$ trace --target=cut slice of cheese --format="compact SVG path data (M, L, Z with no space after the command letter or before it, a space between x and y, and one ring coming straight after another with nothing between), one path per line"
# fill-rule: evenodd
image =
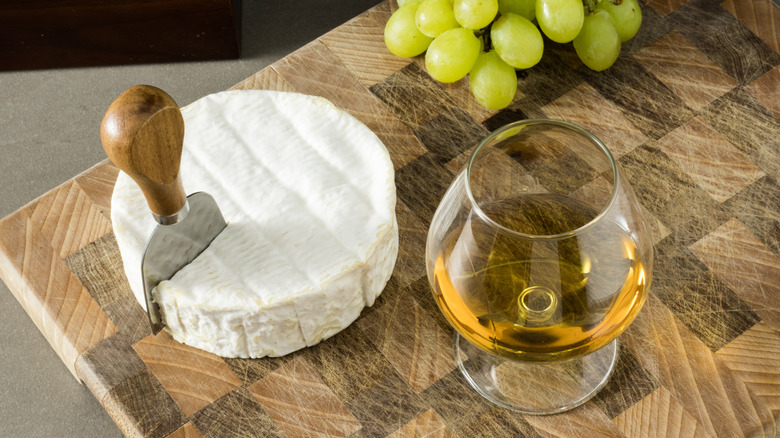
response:
M186 124L181 172L186 193L206 191L215 198L229 224L205 251L170 280L161 282L153 292L168 330L176 340L225 357L256 357L283 355L317 343L344 329L381 293L392 272L398 252L398 231L395 216L396 197L393 166L385 146L366 126L325 99L293 93L266 91L230 91L208 95L181 110ZM145 303L140 265L146 243L156 225L140 189L126 174L119 173L112 199L112 223L129 283L141 306Z

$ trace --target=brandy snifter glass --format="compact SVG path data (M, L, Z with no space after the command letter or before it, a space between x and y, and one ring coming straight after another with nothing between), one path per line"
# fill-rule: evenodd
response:
M599 139L581 127L561 121L543 119L518 121L494 131L475 148L468 162L447 190L432 220L427 238L426 259L428 277L436 302L455 331L455 359L470 384L485 398L504 407L528 414L548 414L566 411L586 402L602 388L614 369L618 354L617 337L630 325L643 305L651 282L653 250L638 202L609 150Z

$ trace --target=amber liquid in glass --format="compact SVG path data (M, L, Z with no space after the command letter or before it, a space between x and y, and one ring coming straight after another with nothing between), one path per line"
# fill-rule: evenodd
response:
M536 361L564 360L594 351L614 340L633 320L643 304L646 293L645 272L636 247L628 232L617 224L600 221L589 223L599 212L575 199L556 195L529 195L481 207L486 215L506 228L529 235L551 235L566 233L588 224L585 230L567 237L530 239L504 232L478 218L473 210L463 227L449 232L434 267L434 295L443 313L462 335L482 349L506 358Z

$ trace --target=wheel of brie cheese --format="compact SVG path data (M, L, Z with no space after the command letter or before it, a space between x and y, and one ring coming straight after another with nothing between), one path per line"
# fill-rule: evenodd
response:
M226 357L246 357L280 356L317 343L341 331L356 319L365 306L371 306L391 276L398 252L398 231L395 216L396 199L393 164L384 145L366 126L325 99L294 93L238 90L211 94L182 109L186 127L180 174L187 194L205 190L215 198L228 224L205 251L167 281L161 282L151 294L160 306L166 328L177 341ZM111 218L127 278L138 301L145 308L141 262L147 240L157 225L138 186L125 174L120 172L113 192Z

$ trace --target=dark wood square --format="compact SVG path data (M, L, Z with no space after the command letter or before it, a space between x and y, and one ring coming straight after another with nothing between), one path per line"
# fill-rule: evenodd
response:
M645 369L631 352L626 348L619 346L618 358L613 373L608 382L592 400L609 418L613 419L661 386L658 380Z
M629 181L637 197L644 207L655 215L663 216L663 212L667 210L674 203L693 189L697 188L695 182L660 149L647 145L643 145L629 152L619 159L619 164L623 173Z
M386 378L369 388L347 403L347 407L354 417L361 423L364 433L368 436L385 436L407 423L427 409L426 404L403 380L397 373L388 373Z
M105 313L118 329L118 333L114 336L119 336L124 339L131 345L151 334L151 329L147 313L141 306L134 294L131 293L103 308Z
M627 56L636 52L649 45L668 33L673 29L672 24L644 2L640 1L639 3L642 11L642 24L636 35L630 40L621 44L621 49L620 56Z
M488 411L484 412L462 427L457 436L465 438L469 437L492 438L541 438L542 436L520 414L504 409L497 407L493 407Z
M245 387L241 386L228 393L195 414L191 419L193 423L204 438L277 437L287 437L276 425L250 392Z
M602 72L594 72L584 67L580 70L594 88L617 104L621 109L625 117L651 139L658 139L670 132L694 116L694 112L673 92L669 88L653 75L648 72L638 61L630 57L621 57L608 69Z
M117 333L94 346L78 357L76 367L82 379L89 385L91 390L98 399L102 399L105 394L128 378L145 371L147 366L127 342L126 338L119 333ZM100 374L93 372L97 369L101 370Z
M445 317L439 308L436 302L427 276L424 276L403 290L410 295L419 303L421 308L431 316L444 331L451 331L452 327L447 321Z
M64 261L79 281L100 306L111 321L118 329L117 335L130 344L142 339L151 333L147 314L138 302L126 278L114 232L110 232L79 250L69 255Z
M109 391L103 401L106 411L112 416L123 431L132 431L140 436L149 437L164 437L180 427L187 421L184 414L162 385L150 371L145 370L122 381Z
M459 368L456 368L419 394L431 408L432 407L449 429L457 431L465 427L482 414L496 407L474 390L463 375Z
M754 234L762 239L775 228L780 221L780 184L770 177L764 177L750 185L724 203L724 208L732 215L738 219Z
M400 294L403 288L400 283L398 277L398 267L397 267L381 294L376 299L374 303L371 307L364 308L357 320L358 322L383 306L386 302L390 301ZM420 252L417 262L422 263L422 259L424 252Z
M650 289L656 296L673 295L687 284L708 271L708 267L693 253L685 246L680 245L672 236L668 236L654 246L654 255L652 284Z
M681 7L667 16L667 21L696 45L713 34L718 32L737 21L735 18L719 5L720 2L709 0L691 0Z
M421 219L427 228L446 190L454 179L454 175L441 165L433 154L426 153L413 161L396 173L397 196Z
M558 144L555 140L545 144L540 141L528 147L522 144L516 147L511 144L506 151L507 155L517 162L522 168L518 170L521 174L527 172L537 184L541 185L551 193L562 195L567 195L591 181L598 176L598 171L565 144Z
M397 118L413 129L417 128L443 111L457 106L451 96L442 89L438 82L434 80L419 66L415 63L410 63L408 66L398 71L372 86L370 90L386 104Z
M278 357L266 357L259 359L235 358L223 358L224 361L244 386L248 386L263 378L301 353L296 352L286 356Z
M780 63L780 55L754 34L738 20L735 20L723 29L702 40L698 47L706 54L728 74L737 80L739 84L747 84L753 81Z
M702 110L702 116L707 122L747 156L754 156L761 147L780 138L780 120L768 109L757 100L752 94L742 87L737 87L714 101ZM735 124L733 120L743 120L743 123Z
M453 108L442 112L417 128L414 133L439 162L444 164L476 145L488 135L489 131L463 110L458 108Z
M764 243L767 247L770 250L776 255L780 258L780 223L776 223L774 227L764 236Z
M759 316L726 285L711 272L707 271L699 275L680 289L675 290L657 291L656 294L681 322L685 324L711 351L716 352L761 320Z
M507 124L517 121L528 119L530 117L520 109L515 109L513 105L507 108L498 112L489 118L483 121L483 125L491 132Z
M358 327L358 323L353 323L341 332L305 352L306 359L317 371L322 379L344 404L353 399L364 391L378 384L388 375L393 373L393 369L387 360L374 346L366 336Z
M426 242L429 227L421 221L403 202L397 202L396 217L399 229L399 249L394 272L391 279L395 284L388 284L378 300L382 298L388 291L388 287L404 287L425 275L426 270L424 262Z
M561 96L582 82L582 77L572 68L561 59L549 45L552 41L546 40L545 52L539 63L530 69L518 71L518 93L524 94L518 103L523 107L539 108Z
M104 307L127 295L133 295L125 275L121 257L114 234L112 231L65 258L65 263L99 305Z
M694 187L680 192L679 196L671 200L664 209L652 213L669 231L677 245L686 246L692 244L733 217L723 206L715 201L699 187Z
M764 145L758 148L750 158L763 172L775 181L780 181L780 135L775 139L770 141ZM780 86L777 87L780 91Z

